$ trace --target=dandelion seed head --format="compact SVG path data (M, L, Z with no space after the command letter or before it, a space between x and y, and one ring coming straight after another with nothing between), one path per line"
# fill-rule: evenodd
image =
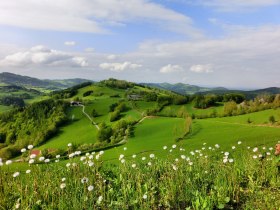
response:
M27 151L26 148L22 148L24 149L21 149L21 153L25 153Z
M26 174L32 173L31 172L31 170L29 168L27 171L26 169Z
M243 143L240 141L237 142L238 146L239 145Z
M134 168L136 167L136 166L135 162L134 164L131 165L133 169Z
M34 159L30 159L29 162L29 164L32 164L36 161Z
M123 150L126 151L127 149L127 147L124 147Z
M66 180L66 178L64 177L60 180L63 182L67 181Z
M48 163L50 162L50 159L44 159L46 160L43 162Z
M219 144L215 144L216 149L217 148L220 148Z
M20 174L19 172L15 172L13 175L14 178L18 177Z
M30 157L30 159L32 159L36 158L36 154L31 154Z
M81 180L82 185L83 184L87 183L89 179L87 177L83 177Z
M174 149L178 146L174 144L172 146L173 150Z
M63 183L61 185L60 183L60 188L63 189L67 186L65 185L67 184Z
M72 147L72 143L68 143L67 147L68 145L68 147Z
M26 147L30 150L33 149L33 145L28 145L28 147Z
M253 150L253 152L257 152L258 150L258 148L256 146Z
M8 165L12 164L12 160L7 160L6 163L6 165Z
M148 162L148 165L151 166L153 164L150 162Z
M147 198L147 194L144 194L143 197L144 200L148 199Z
M255 155L254 154L253 159L257 159L257 155Z
M125 163L125 159L121 159L121 163L125 164L123 163Z
M237 148L234 146L232 146L233 151L235 149Z
M122 153L119 157L119 161L120 160L124 158L124 155Z
M154 154L150 154L149 158L150 157L151 158L155 158L155 155Z
M166 150L167 148L167 146L163 146L163 149Z
M146 157L142 157L143 162L145 159L146 161Z
M88 191L91 191L95 188L91 185L89 186L88 187Z
M59 157L60 159L60 155L56 155L57 160Z
M235 161L232 159L227 160L231 163Z
M101 204L102 200L103 200L103 196L99 196L97 200L97 204Z
M132 154L132 158L136 158L136 157L135 153L133 156Z
M43 156L39 158L39 162L40 160L41 162L45 160L45 158Z

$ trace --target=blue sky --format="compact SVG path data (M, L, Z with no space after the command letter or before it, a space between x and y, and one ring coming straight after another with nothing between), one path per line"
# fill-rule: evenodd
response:
M0 1L0 72L6 71L41 78L55 79L60 78L85 78L95 80L100 80L112 77L138 82L166 82L175 83L180 82L205 86L222 86L232 88L259 88L271 86L280 86L279 78L280 74L280 0L252 0L248 1L234 0L88 0L55 0L44 1L24 0Z

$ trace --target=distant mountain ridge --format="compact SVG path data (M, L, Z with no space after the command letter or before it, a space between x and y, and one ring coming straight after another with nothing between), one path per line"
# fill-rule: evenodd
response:
M219 90L223 91L227 91L228 89L221 87L214 88L202 87L194 85L187 84L181 83L172 84L168 83L142 83L142 84L150 86L168 90L184 95L190 95L195 94L200 92L219 91Z
M75 79L54 80L42 80L35 78L27 76L24 76L7 72L2 72L4 73L0 73L0 83L3 85L13 85L25 87L30 88L36 87L49 89L51 90L62 89L70 87L81 83L90 81L91 80L77 78Z

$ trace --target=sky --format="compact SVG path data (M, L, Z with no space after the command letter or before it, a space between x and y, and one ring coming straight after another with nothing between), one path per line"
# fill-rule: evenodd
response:
M0 72L10 72L45 79L87 78L96 81L111 78L122 79L137 82L154 82L183 83L211 87L219 87L251 89L280 86L280 0L133 0L0 0Z

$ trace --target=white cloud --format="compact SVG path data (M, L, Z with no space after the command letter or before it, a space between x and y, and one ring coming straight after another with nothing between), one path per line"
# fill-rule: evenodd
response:
M192 26L192 22L191 18L161 5L147 0L105 0L51 0L45 1L21 0L19 1L0 1L0 24L5 25L44 30L68 31L98 33L108 33L110 28L124 26L128 23L140 21L154 24L169 30L194 36L199 36L200 32Z
M0 66L6 66L21 67L26 66L39 65L44 66L42 65L51 66L57 66L61 65L70 66L76 66L83 67L88 66L87 60L83 57L74 56L74 55L60 51L54 50L41 45L39 45L31 48L30 50L19 52L14 53L6 56L4 59L0 60Z
M87 48L83 51L90 53L94 52L96 50L93 48Z
M194 3L199 4L204 6L208 6L216 8L217 10L224 11L237 11L239 12L243 10L254 9L258 9L256 8L271 6L278 5L280 4L280 0L199 0L198 2L196 1L191 1Z
M190 67L190 71L197 73L211 73L213 72L212 67L212 65L210 64L203 65L199 64L195 65L193 65Z
M65 40L64 45L69 46L75 46L76 44L76 42L74 41L66 41Z
M161 67L160 72L161 73L172 73L179 72L183 70L181 66L177 65L173 65L169 64L168 65Z
M123 63L103 63L99 65L100 68L106 70L108 70L116 72L121 72L127 70L131 70L136 69L142 67L142 65L138 64L134 64L130 62L127 61Z
M117 58L117 55L111 54L112 55L108 55L107 58L109 60L113 60Z

